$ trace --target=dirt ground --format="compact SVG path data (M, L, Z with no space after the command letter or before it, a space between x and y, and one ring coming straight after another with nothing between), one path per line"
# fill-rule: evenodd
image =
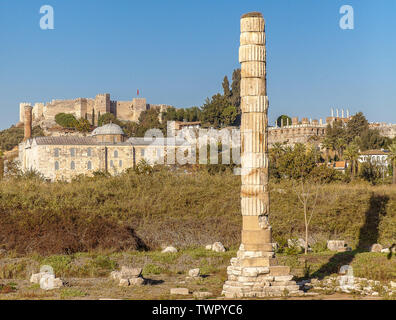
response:
M73 300L105 300L110 299L133 300L143 300L148 299L152 300L175 299L194 299L192 292L199 291L209 291L213 293L208 299L216 299L223 300L221 293L222 284L219 280L208 277L198 280L194 280L186 281L184 276L175 277L166 276L152 276L146 285L137 287L121 287L113 280L106 278L68 278L64 279L65 285L63 288L47 291L40 289L38 285L32 284L27 280L12 280L2 281L3 284L11 284L17 288L14 292L4 293L0 294L0 299L7 300L17 300L21 299L36 300L56 300L60 299ZM281 299L286 300L381 300L381 297L363 296L359 296L343 293L322 294L318 293L318 295L301 297L283 297L265 298L277 300ZM184 287L189 289L191 295L183 296L170 295L170 289L176 287Z
M222 253L211 252L201 248L183 250L170 254L164 254L159 251L142 252L82 253L71 255L37 256L39 255L21 256L10 253L0 258L0 300L37 299L91 300L108 299L155 300L172 299L195 299L193 292L211 292L207 299L225 299L221 295L223 285L227 278L226 270L231 257L236 256L236 250L232 250ZM365 275L367 278L380 281L385 284L396 277L395 272L396 260L387 258L385 254L365 253L352 254L346 253L341 255L328 252L306 255L278 255L280 265L289 265L296 281L330 275L347 261L352 263L356 276ZM384 299L384 296L364 296L357 294L340 293L329 290L319 290L309 289L309 296L268 298L265 299L322 300L375 300ZM142 274L147 283L142 286L120 287L119 283L109 277L111 271L118 270L124 265L142 268ZM41 265L49 265L53 267L55 274L63 280L64 284L63 288L47 291L41 289L39 285L30 283L30 275L39 271ZM190 295L170 295L170 288L189 288ZM187 279L188 271L194 268L200 268L201 276L196 279Z

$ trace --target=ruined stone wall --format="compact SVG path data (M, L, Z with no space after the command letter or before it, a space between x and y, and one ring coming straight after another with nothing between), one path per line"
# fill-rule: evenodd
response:
M133 121L137 121L137 119L135 120L135 118L132 101L116 101L116 115L118 119L126 121Z
M396 137L396 124L375 123L372 123L368 126L373 129L377 129L381 135L389 138L392 139Z
M296 125L280 127L276 128L276 127L269 128L268 133L269 145L271 146L276 143L284 143L288 145L292 146L297 143L307 143L312 139L320 141L325 136L326 130L326 126L322 125L299 124L301 125Z
M68 113L72 114L77 117L77 115L82 112L81 111L77 111L76 108L76 100L53 100L52 102L43 107L43 114L45 118L45 120L55 121L55 116L60 113Z
M77 119L82 118L87 118L92 124L92 115L94 110L95 118L95 125L97 125L98 115L102 115L106 113L111 113L121 120L138 122L141 112L151 108L157 108L162 112L169 108L169 105L161 104L147 104L146 98L135 98L130 101L114 101L110 100L110 94L107 93L103 94L98 94L94 99L90 98L82 98L63 100L53 100L47 104L41 103L36 103L33 108L33 124L36 125L41 124L43 128L50 127L55 125L55 116L60 113L64 113L73 114ZM24 123L24 107L27 105L32 105L29 103L20 103L19 122Z
M33 115L33 121L40 121L38 120L42 119L44 110L44 104L42 103L35 103L33 107L32 113Z

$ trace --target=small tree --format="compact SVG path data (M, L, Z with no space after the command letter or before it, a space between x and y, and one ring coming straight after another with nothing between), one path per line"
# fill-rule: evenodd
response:
M325 150L325 161L326 165L328 164L329 160L329 150L333 150L333 145L332 140L326 137L323 141L322 144L322 148L326 149Z
M89 132L91 128L91 126L88 120L84 119L85 118L80 118L76 124L75 127L78 131L83 132Z
M305 246L304 251L306 255L308 252L308 245L309 227L313 216L315 212L316 206L321 188L321 184L319 180L311 178L308 179L300 178L298 182L293 182L293 188L303 208L304 219L305 231Z

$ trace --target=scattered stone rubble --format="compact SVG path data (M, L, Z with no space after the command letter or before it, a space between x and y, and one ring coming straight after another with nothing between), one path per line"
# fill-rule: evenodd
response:
M197 279L200 278L200 269L198 268L193 269L189 270L188 275L188 277L186 277L186 281L187 280Z
M145 280L142 276L141 273L142 272L142 268L133 268L125 266L121 266L121 271L112 271L110 275L111 278L115 280L119 281L119 286L125 286L123 287L134 286L139 286L144 285L146 281Z
M32 274L30 280L31 283L40 284L40 288L44 290L51 290L60 288L63 286L63 282L60 278L56 278L54 274L44 271L45 272L35 273L37 274Z
M317 279L304 280L298 283L304 291L313 290L331 292L340 292L351 293L369 296L377 296L390 295L388 296L396 295L396 283L391 281L389 285L384 285L379 281L370 280L365 278L354 277L352 267L347 265L341 267L338 276L330 276L326 277L321 281Z
M215 242L214 244L210 245L210 244L205 247L206 250L211 250L217 252L225 252L226 250L225 248L221 242Z
M381 244L373 244L370 248L370 252L381 252L381 251L383 248Z
M224 283L222 294L227 298L238 298L278 296L299 296L304 295L300 288L293 279L293 275L290 274L290 268L286 266L282 266L276 265L276 261L272 264L274 254L269 252L268 255L264 257L262 252L250 251L245 250L242 243L236 257L231 259L231 266L227 267L228 280ZM270 266L253 266L243 265L244 259L259 259L268 260Z
M331 251L343 252L350 251L352 250L347 244L344 240L328 240L327 243L327 248Z

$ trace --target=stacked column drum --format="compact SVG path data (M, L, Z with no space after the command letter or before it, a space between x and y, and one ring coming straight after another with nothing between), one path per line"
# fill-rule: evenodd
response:
M271 230L268 217L270 205L268 182L269 176L268 167L268 101L266 83L266 70L265 23L261 13L254 12L243 15L240 22L241 26L239 57L241 65L241 81L240 88L242 117L241 122L241 162L242 166L241 209L243 222L242 227L242 243L236 257L231 259L231 266L227 267L228 279L223 286L223 293L227 298L244 297L259 297L283 295L287 292L289 294L301 294L298 286L292 279L289 267L278 266L273 249Z

